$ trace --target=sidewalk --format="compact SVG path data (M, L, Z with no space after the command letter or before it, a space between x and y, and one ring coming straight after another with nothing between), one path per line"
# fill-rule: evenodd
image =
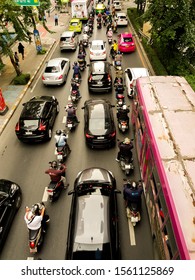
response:
M39 30L42 46L48 51L43 55L37 55L36 46L35 48L34 37L31 44L27 42L22 42L25 48L25 55L23 61L19 53L20 67L23 73L30 73L31 78L28 84L24 86L18 86L11 85L12 80L16 77L16 73L14 68L11 62L9 57L2 57L3 62L5 66L0 76L0 87L2 91L5 102L8 107L8 110L5 115L0 115L0 136L10 119L21 100L34 80L38 71L45 62L49 54L52 49L57 43L59 39L59 34L64 31L68 22L70 15L64 13L58 14L59 18L59 22L58 26L54 26L54 15L57 11L53 10L50 15L50 18L47 14L47 24L48 28L56 33L51 34L45 30L41 24L37 24L37 29ZM18 42L15 42L12 47L13 52L18 51Z

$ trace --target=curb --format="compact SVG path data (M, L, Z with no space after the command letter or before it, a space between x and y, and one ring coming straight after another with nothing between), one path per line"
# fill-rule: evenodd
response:
M32 83L34 81L35 77L43 64L49 54L56 43L56 40L54 39L53 43L52 43L43 59L41 61L33 75L22 92L17 99L12 109L9 111L8 116L5 120L2 126L0 131L0 135L1 135L5 128L12 116L24 96Z

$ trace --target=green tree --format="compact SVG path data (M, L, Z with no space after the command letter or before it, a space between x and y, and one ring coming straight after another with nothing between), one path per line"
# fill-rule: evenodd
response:
M149 0L148 8L143 17L145 21L150 21L151 25L151 37L153 41L155 46L159 49L163 59L166 65L169 65L173 71L176 66L174 62L179 66L182 58L184 62L187 62L193 63L195 58L195 12L195 0Z

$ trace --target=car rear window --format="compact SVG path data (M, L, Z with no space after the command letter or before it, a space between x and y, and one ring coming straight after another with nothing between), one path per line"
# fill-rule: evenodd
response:
M123 42L128 43L129 42L133 42L133 41L132 37L123 37Z
M21 120L20 122L20 126L24 129L29 129L27 130L36 129L39 125L39 120L37 119L33 120Z
M60 72L60 68L55 66L47 66L45 70L45 73L56 73Z
M70 41L72 37L62 37L61 36L60 41L66 42L70 42Z
M126 16L120 16L118 17L120 20L123 19L121 20L126 19Z

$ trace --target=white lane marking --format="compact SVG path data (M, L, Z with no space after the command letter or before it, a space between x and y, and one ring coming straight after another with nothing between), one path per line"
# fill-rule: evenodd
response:
M64 116L62 122L62 123L66 123L66 116Z
M42 202L46 202L48 199L47 187L46 186L43 194L42 201Z
M135 246L136 244L135 238L135 234L134 227L131 222L129 218L128 220L129 232L130 242L131 246Z

